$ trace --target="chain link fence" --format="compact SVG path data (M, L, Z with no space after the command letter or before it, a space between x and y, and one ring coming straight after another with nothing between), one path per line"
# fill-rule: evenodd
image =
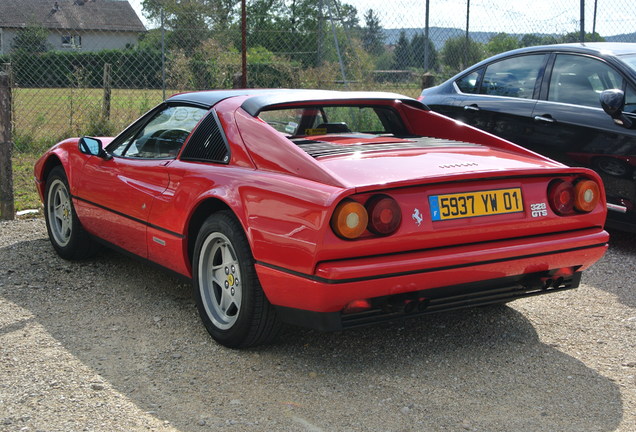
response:
M114 134L170 94L190 90L240 87L244 71L248 87L289 87L394 91L417 97L424 81L438 83L471 64L496 53L523 46L579 41L585 28L585 40L636 42L636 14L626 14L634 4L628 0L536 0L531 7L527 3L502 0L321 0L247 0L243 27L241 0L69 0L1 0L0 5L0 68L10 75L13 98L12 108L14 155L34 155L66 136Z

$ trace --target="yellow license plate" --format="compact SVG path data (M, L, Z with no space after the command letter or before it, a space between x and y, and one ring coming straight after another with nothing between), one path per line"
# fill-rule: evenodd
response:
M522 196L520 187L507 189L490 190L462 193L429 196L429 202L432 220L436 221L492 215L522 212L523 208Z

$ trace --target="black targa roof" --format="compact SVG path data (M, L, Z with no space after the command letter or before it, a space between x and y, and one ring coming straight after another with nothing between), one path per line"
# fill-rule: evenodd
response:
M253 116L257 116L263 109L288 104L309 102L348 101L376 100L380 101L393 100L398 100L415 107L423 109L428 109L424 104L412 98L400 94L380 92L335 91L327 90L292 89L241 89L237 90L218 90L194 92L178 94L169 98L168 101L192 103L210 108L221 101L232 97L243 96L253 96L244 101L242 108Z

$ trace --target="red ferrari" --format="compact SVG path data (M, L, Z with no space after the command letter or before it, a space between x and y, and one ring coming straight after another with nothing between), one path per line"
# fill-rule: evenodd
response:
M603 256L609 238L603 227L606 215L605 197L599 176L591 170L565 166L489 134L430 111L422 102L401 95L377 92L344 92L309 90L246 90L192 92L173 96L137 120L115 138L74 138L62 141L46 152L34 167L37 186L44 205L49 237L56 252L65 259L82 259L92 254L101 242L160 265L192 280L194 295L204 325L215 340L228 347L243 347L270 342L284 321L324 330L336 330L397 318L476 305L508 302L514 299L578 287L582 272Z

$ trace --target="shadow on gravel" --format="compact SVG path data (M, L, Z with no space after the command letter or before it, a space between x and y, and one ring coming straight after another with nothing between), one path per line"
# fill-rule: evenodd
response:
M610 236L609 249L605 256L587 271L584 273L582 282L610 293L616 296L622 304L636 309L636 291L634 282L636 279L636 233L630 233L612 230L609 230Z
M142 410L182 431L222 430L245 431L305 430L316 431L409 431L413 430L546 431L613 431L622 419L622 402L618 386L577 360L540 341L531 323L514 309L505 306L471 309L339 333L321 333L298 328L286 328L276 344L244 351L229 350L215 344L202 327L192 301L189 286L161 272L107 250L96 259L80 263L65 262L55 255L45 239L13 245L10 251L0 248L0 263L8 253L23 258L25 268L0 267L5 284L0 287L0 296L33 314L35 320L70 353ZM24 323L10 323L7 331Z

